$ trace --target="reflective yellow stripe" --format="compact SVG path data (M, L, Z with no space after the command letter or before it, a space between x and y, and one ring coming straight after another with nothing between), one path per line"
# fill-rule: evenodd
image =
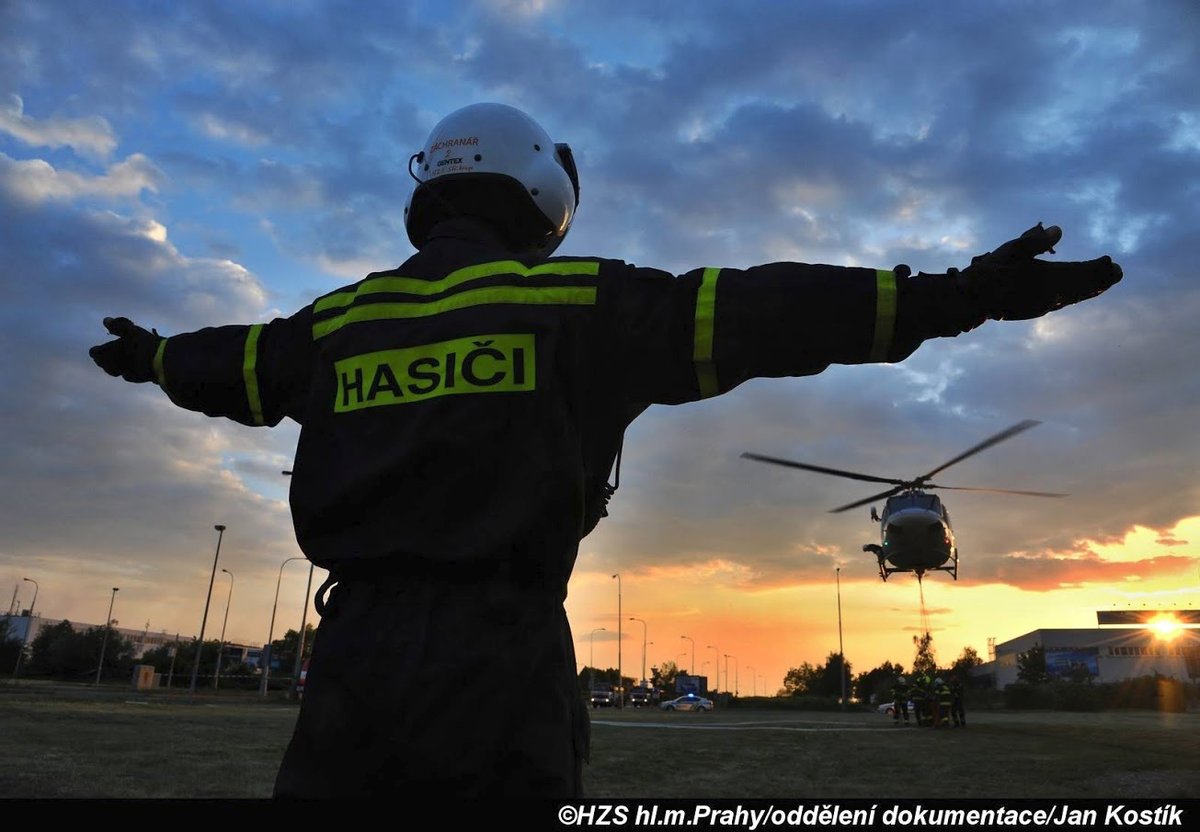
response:
M263 325L257 324L250 327L246 338L243 367L243 375L251 417L256 425L264 424L263 416L256 371L257 345Z
M335 413L345 413L371 407L412 403L448 395L499 392L507 393L533 391L536 387L536 340L534 334L495 334L473 336L401 349L380 351L355 356L333 363L338 385L333 409Z
M701 397L705 398L718 394L719 388L715 367L712 359L715 316L716 285L721 269L709 267L704 270L702 281L697 294L695 318L693 359Z
M876 270L877 283L876 288L876 317L874 331L874 338L869 359L874 362L885 362L891 349L896 315L896 285L894 273L888 270Z
M313 311L317 313L330 309L348 306L361 296L380 293L401 293L421 295L438 294L470 281L497 275L518 275L523 277L550 276L598 275L599 263L594 261L544 263L533 267L526 267L518 261L498 261L474 265L457 270L436 282L407 277L389 276L366 280L353 291L336 293L321 298L314 304Z
M412 303L376 303L353 307L338 316L317 322L313 326L313 339L317 340L349 324L375 320L420 318L455 310L489 304L561 305L595 305L597 291L595 287L523 287L497 286L465 291L433 301Z
M159 343L153 361L153 368L157 383L161 389L166 390L164 363L165 348L168 338L163 338Z

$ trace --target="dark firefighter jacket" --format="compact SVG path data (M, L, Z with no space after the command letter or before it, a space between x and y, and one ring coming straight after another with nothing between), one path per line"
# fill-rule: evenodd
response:
M177 405L250 425L274 425L287 416L301 425L289 497L301 550L320 567L335 568L348 562L456 564L483 574L500 569L528 572L565 589L581 539L600 517L605 483L627 424L649 405L689 402L727 392L750 378L816 374L829 365L903 360L927 337L958 334L983 320L961 300L952 281L925 275L897 279L892 271L780 262L746 269L699 268L679 276L610 259L560 257L537 263L517 261L477 225L457 219L441 226L422 249L402 265L326 295L289 317L251 326L222 326L174 336L162 342L154 362L157 382Z

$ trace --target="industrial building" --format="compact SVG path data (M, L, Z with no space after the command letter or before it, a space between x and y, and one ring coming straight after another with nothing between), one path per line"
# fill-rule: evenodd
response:
M40 616L18 615L0 615L0 625L6 622L8 638L18 640L27 645L32 643L43 629L61 624L64 619L48 619ZM136 629L113 626L112 631L133 644L135 659L139 659L148 651L173 643L179 639L188 640L192 637L151 631L147 628ZM77 632L84 632L93 627L99 628L104 625L69 621L71 628Z
M1018 656L1039 645L1045 649L1047 675L1060 679L1089 679L1098 683L1111 683L1144 676L1155 675L1193 682L1200 680L1200 630L1194 625L1200 622L1200 610L1147 610L1143 611L1097 612L1098 623L1119 625L1080 629L1039 629L995 645L990 660L975 670L974 676L990 676L997 690L1018 681Z
M165 631L153 632L148 628L136 629L114 626L111 631L129 641L134 647L133 659L139 660L149 651L178 642L194 641L195 636L183 634L170 634ZM61 624L64 619L49 619L38 616L20 615L0 615L0 626L8 622L7 637L30 645L43 629ZM264 651L264 645L246 645L225 643L222 653L222 664L244 663L252 667L258 667ZM77 632L84 632L91 628L103 625L69 621L71 628Z

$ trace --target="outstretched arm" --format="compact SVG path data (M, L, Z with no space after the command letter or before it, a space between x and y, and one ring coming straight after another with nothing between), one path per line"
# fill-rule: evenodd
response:
M286 415L300 422L311 369L311 316L308 307L293 317L250 326L222 326L165 338L134 324L127 318L104 318L104 326L117 339L91 348L89 355L106 373L135 383L152 382L158 384L176 405L212 416L226 417L247 425L275 425Z
M610 292L608 318L611 328L606 340L622 345L620 360L630 401L677 403L724 393L751 378L817 374L829 365L901 361L929 338L957 336L989 320L1029 319L1097 295L1121 279L1121 269L1106 256L1091 261L1058 263L1035 258L1051 249L1061 237L1061 230L1038 225L1017 239L973 260L965 270L913 275L905 265L888 270L778 262L745 269L699 269L676 278L656 270L631 268Z

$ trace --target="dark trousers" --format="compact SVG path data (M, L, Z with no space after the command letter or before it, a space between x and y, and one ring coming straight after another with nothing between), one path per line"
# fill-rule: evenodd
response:
M534 590L504 583L468 584L395 578L343 581L333 588L316 636L300 714L276 780L275 797L532 797L568 798L580 796L582 763L588 753L590 725L577 685L573 646L560 591Z
M965 712L962 699L961 697L956 697L953 702L951 713L953 718L953 722L957 726L965 725Z

